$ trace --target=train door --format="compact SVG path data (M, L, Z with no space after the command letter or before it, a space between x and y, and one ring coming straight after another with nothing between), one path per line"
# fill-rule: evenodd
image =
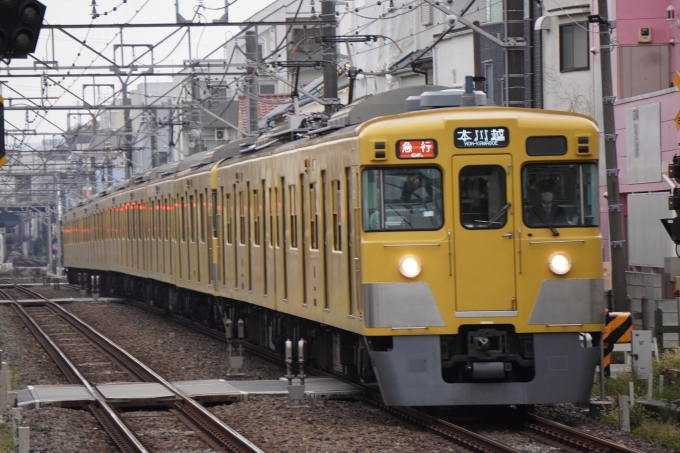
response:
M511 155L495 155L453 156L453 198L456 310L476 316L492 316L500 314L495 312L516 310L514 221L512 201Z
M361 308L359 305L360 272L359 261L359 221L357 201L357 192L358 171L357 167L348 167L345 169L346 195L346 234L348 267L348 280L349 300L348 315L354 317L358 310L361 316Z

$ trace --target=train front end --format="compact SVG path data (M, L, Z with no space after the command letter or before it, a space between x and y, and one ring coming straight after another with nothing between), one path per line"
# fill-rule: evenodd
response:
M604 322L604 288L598 198L598 131L593 121L582 115L536 110L476 107L420 111L369 121L360 127L361 171L361 248L360 252L361 304L365 336L372 364L386 404L406 406L524 404L578 402L589 400Z

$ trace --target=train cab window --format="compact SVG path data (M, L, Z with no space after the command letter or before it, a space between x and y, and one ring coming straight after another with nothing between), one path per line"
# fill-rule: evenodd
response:
M507 201L506 188L506 173L503 167L496 165L474 165L462 167L459 176L460 219L464 229L498 229L504 227L507 222L507 211L510 206Z
M441 171L435 167L395 167L391 168L369 168L364 170L362 176L363 203L363 226L365 231L420 230L436 230L441 228L443 224L442 180Z
M522 169L523 220L528 227L541 228L552 228L556 234L555 228L566 227L597 226L599 222L598 214L599 210L598 201L598 170L596 164L539 164L527 165Z

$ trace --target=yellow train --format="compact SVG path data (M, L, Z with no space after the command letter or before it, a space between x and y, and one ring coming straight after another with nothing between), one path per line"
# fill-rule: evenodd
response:
M318 367L366 383L378 383L387 404L407 406L521 404L588 401L605 321L601 239L598 223L598 129L592 119L570 112L484 107L484 94L452 90L432 91L411 87L375 96L342 109L321 128L276 129L257 139L244 139L163 167L109 189L63 215L64 264L73 282L79 272L101 276L103 290L136 297L210 325L221 326L226 319L245 319L247 339L281 352L285 339L309 341L309 360Z

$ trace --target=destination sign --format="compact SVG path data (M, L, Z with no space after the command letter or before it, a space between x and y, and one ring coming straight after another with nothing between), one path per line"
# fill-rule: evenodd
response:
M401 140L397 142L397 157L401 159L424 159L435 158L437 154L436 141L431 139L420 139L416 140Z
M507 147L509 143L509 132L507 127L465 127L455 129L454 136L454 143L457 148L496 148Z

